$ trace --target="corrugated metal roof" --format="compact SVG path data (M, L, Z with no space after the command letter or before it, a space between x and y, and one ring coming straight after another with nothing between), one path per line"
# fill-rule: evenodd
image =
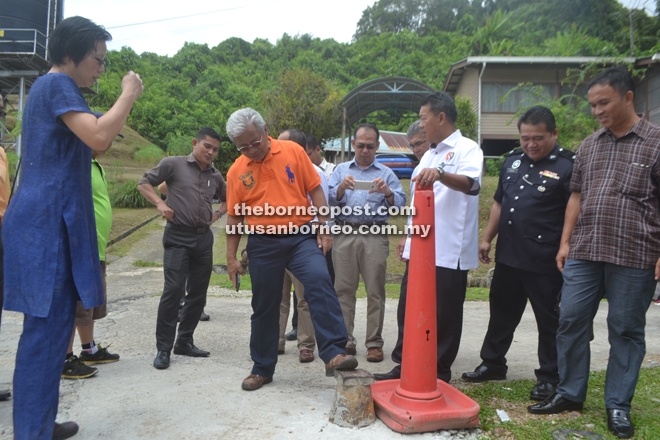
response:
M402 154L411 154L412 152L408 147L409 141L405 133L382 131L381 129L379 138L380 144L378 151L380 153L388 152ZM328 141L323 144L324 150L340 152L341 150L341 138L335 138Z

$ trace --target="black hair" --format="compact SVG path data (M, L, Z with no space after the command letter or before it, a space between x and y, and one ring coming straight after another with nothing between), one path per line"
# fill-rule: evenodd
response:
M296 129L288 129L283 131L289 131L289 140L294 142L306 149L307 142L305 133L300 130Z
M372 130L375 131L377 139L378 141L380 138L380 134L378 129L375 125L367 123L363 123L356 127L354 131L353 139L357 139L356 138L358 131L362 128L367 128Z
M88 54L96 49L97 41L109 41L113 38L110 33L106 31L104 27L97 25L89 19L78 16L74 16L65 19L60 22L49 37L48 46L49 61L55 65L61 65L65 63L65 57L69 57L77 67Z
M306 137L306 141L307 145L306 150L312 150L316 148L319 144L318 139L312 134L307 134Z
M197 141L201 141L208 137L215 139L221 142L221 138L217 131L209 127L202 127L198 132L196 136Z
M629 91L635 92L635 87L633 79L628 69L624 66L618 66L603 70L594 77L588 85L587 90L591 89L593 86L598 84L603 85L608 85L618 92L619 92L622 97Z
M518 129L520 132L521 125L525 124L537 126L543 124L548 132L553 133L556 128L555 118L552 112L548 107L540 106L534 106L525 111L520 117L518 121Z
M443 112L451 124L455 124L457 119L458 114L456 106L451 96L444 92L436 92L423 98L420 103L420 108L428 104L430 109L436 116L440 113Z

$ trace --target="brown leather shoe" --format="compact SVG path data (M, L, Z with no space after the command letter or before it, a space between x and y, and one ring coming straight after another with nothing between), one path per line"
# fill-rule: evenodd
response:
M330 362L326 364L326 376L330 377L334 376L335 370L352 370L358 367L358 361L354 356L346 354L339 354L334 357Z
M355 356L357 353L357 352L356 348L346 348L347 354Z
M259 375L251 374L242 382L242 389L244 390L251 391L256 390L262 387L262 385L268 384L272 382L272 377L267 378Z
M299 361L302 363L308 363L314 361L314 356L312 350L303 349L301 351L300 349Z
M382 348L378 347L370 347L369 349L368 347L367 361L370 362L379 362L383 361L383 352Z

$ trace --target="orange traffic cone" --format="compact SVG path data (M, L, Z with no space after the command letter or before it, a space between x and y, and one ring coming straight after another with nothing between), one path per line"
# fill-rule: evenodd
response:
M372 387L372 392L377 416L389 427L398 432L406 433L434 431L441 429L455 429L476 427L479 423L479 405L470 398L445 382L437 379L437 344L434 215L434 195L432 189L421 190L417 186L414 197L415 216L412 225L431 225L430 233L425 237L413 234L412 239L409 265L407 297L405 316L401 379L376 382Z

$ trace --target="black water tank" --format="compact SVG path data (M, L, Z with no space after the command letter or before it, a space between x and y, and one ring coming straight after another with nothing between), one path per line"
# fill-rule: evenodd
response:
M46 59L47 38L54 28L63 18L64 0L0 0L0 53L34 53ZM35 47L35 29L36 31L36 50Z

